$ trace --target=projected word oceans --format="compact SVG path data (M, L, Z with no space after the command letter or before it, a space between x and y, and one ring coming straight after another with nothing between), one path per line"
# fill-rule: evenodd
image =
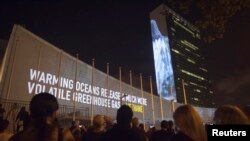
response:
M142 108L143 106L147 106L147 99L128 94L121 93L110 89L104 88L97 86L93 86L90 84L78 81L75 81L71 79L64 77L59 77L56 75L41 71L33 69L30 69L29 74L28 89L28 93L31 94L36 94L42 92L47 92L52 94L59 99L69 101L75 101L80 103L91 104L105 107L114 108L119 108L121 104L121 101L129 102L141 107ZM143 111L139 110L135 112L141 112Z

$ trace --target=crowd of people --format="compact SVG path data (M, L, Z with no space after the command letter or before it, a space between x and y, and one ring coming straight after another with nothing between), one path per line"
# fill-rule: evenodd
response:
M9 121L8 117L12 112L8 112L4 117L5 111L0 103L0 137L1 141L79 141L155 141L207 141L206 124L203 123L199 114L192 105L187 104L178 107L173 114L173 121L161 120L161 129L156 129L155 127L151 127L146 132L144 125L138 118L133 116L133 111L129 106L123 105L117 110L116 123L113 123L110 117L101 115L95 115L93 119L93 125L87 128L79 123L78 121L72 121L72 124L70 128L63 128L59 126L59 122L56 117L56 112L59 106L56 98L52 95L48 93L39 93L32 98L29 109L30 113L22 106L15 119L16 123L16 129L14 133L8 132ZM214 118L213 120L214 124L250 124L250 106L247 106L241 109L236 106L226 105L217 108L214 114ZM16 110L16 105L14 104L11 110Z

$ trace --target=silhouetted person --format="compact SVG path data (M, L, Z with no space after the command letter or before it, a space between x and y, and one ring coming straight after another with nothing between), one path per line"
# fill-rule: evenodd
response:
M168 133L168 121L164 120L162 121L161 122L161 130L157 131L154 133L153 133L152 137L152 141L169 141L170 139L173 135L172 133L171 135L169 131Z
M145 133L144 129L139 127L140 123L139 124L139 119L136 117L135 116L132 120L132 129L139 134L142 140L146 141L147 139L146 133Z
M141 123L139 124L139 128L143 130L145 133L144 125L145 124Z
M104 135L106 131L105 120L103 116L101 115L96 115L93 120L93 126L90 128L88 130L83 140L84 141L102 141L102 140L104 137Z
M15 124L18 111L18 107L17 103L13 103L10 108L6 115L6 119L8 119L8 120L11 124L13 126L10 126L10 130L14 133L16 133L16 124Z
M214 124L249 124L249 121L247 117L241 109L236 106L230 105L223 105L225 106L218 107L215 111L213 121L214 119Z
M105 114L104 118L106 125L105 129L106 127L106 131L107 131L113 128L114 123L113 122L110 116L106 116Z
M134 131L132 129L130 123L131 125L131 120L133 116L133 112L131 108L130 107L126 105L123 105L118 109L116 118L117 122L117 123L112 129L107 132L105 136L104 141L143 141L140 137L140 135Z
M242 107L242 110L247 117L248 117L248 118L250 122L250 105L249 105Z
M174 124L172 120L169 120L167 123L167 132L171 135L173 136L175 133L174 128Z
M56 98L52 95L48 93L40 93L33 96L33 97L30 103L30 112L32 120L30 126L24 130L18 133L11 137L10 141L61 141L73 141L75 140L73 136L69 130L59 130L56 123L55 124L56 112L58 109L58 103Z
M155 126L150 126L149 130L146 132L147 137L149 141L152 141L152 137L153 135L156 131L156 130Z
M76 141L80 141L82 138L82 128L80 126L80 121L76 120L77 121L72 121L72 124L70 128L69 128Z
M21 108L18 114L17 115L16 120L17 124L17 128L16 131L19 132L20 128L26 129L28 125L30 118L29 113L27 112L25 107L24 106L22 107Z
M179 106L175 111L173 115L174 121L177 128L178 129L177 134L176 134L172 137L171 141L206 141L207 139L206 133L203 124L202 120L200 116L193 106L189 105L181 105L183 106Z
M2 104L0 104L0 120L3 120L4 118L5 109L2 107Z
M8 141L9 139L13 134L13 133L7 131L7 129L9 125L9 121L5 119L6 120L0 120L0 140L3 141Z

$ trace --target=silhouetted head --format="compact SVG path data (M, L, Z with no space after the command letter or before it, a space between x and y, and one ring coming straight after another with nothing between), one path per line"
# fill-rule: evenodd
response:
M104 116L100 115L96 115L95 117L94 115L93 121L93 125L94 129L104 129L105 127L105 121Z
M249 121L247 117L237 106L229 105L225 105L223 106L222 106L216 109L215 113L214 114L214 119L213 119L215 124L249 124Z
M107 125L113 125L113 122L110 116L108 116L104 115L104 119Z
M71 126L76 126L76 121L72 121L71 124Z
M118 109L117 114L117 118L116 116L117 122L117 124L124 125L129 125L133 116L133 112L131 108L130 107L126 105L123 105Z
M114 123L113 122L113 121L110 116L108 116L104 115L104 119L106 124L106 130L108 130L112 128Z
M23 105L20 110L22 111L26 111L26 109Z
M246 105L248 106L244 106L242 109L242 110L247 117L248 117L248 118L250 122L250 105Z
M144 125L145 124L141 123L139 124L139 128L143 129L144 131Z
M11 106L11 109L17 109L18 108L18 104L17 103L13 103Z
M168 123L168 127L172 128L173 126L174 125L172 120L169 120Z
M139 125L139 119L136 117L135 116L132 120L132 126L134 127L138 127Z
M37 119L43 119L45 118L53 115L53 113L57 111L59 106L58 107L58 102L56 98L51 94L47 93L38 93L40 94L36 94L32 99L30 103L30 111L32 118Z
M161 129L167 129L168 126L168 122L166 120L162 120L161 123Z
M4 130L8 128L9 124L9 121L5 119L4 120L0 120L0 133L4 131Z
M206 138L205 129L204 129L202 120L200 116L193 106L191 105L181 105L183 106L179 106L174 113L173 117L174 119L175 124L179 129L182 132L193 140L196 141L202 141L206 140Z

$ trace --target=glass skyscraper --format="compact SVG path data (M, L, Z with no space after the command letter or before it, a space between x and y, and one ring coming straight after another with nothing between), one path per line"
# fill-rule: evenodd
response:
M164 99L176 101L180 103L187 103L192 104L197 106L208 107L214 107L214 94L211 89L211 82L209 79L208 71L203 51L205 47L205 43L202 41L201 36L199 29L194 26L188 22L172 10L167 7L166 5L162 4L150 13L151 23L151 28L153 47L155 63L155 68L158 94L164 98Z

